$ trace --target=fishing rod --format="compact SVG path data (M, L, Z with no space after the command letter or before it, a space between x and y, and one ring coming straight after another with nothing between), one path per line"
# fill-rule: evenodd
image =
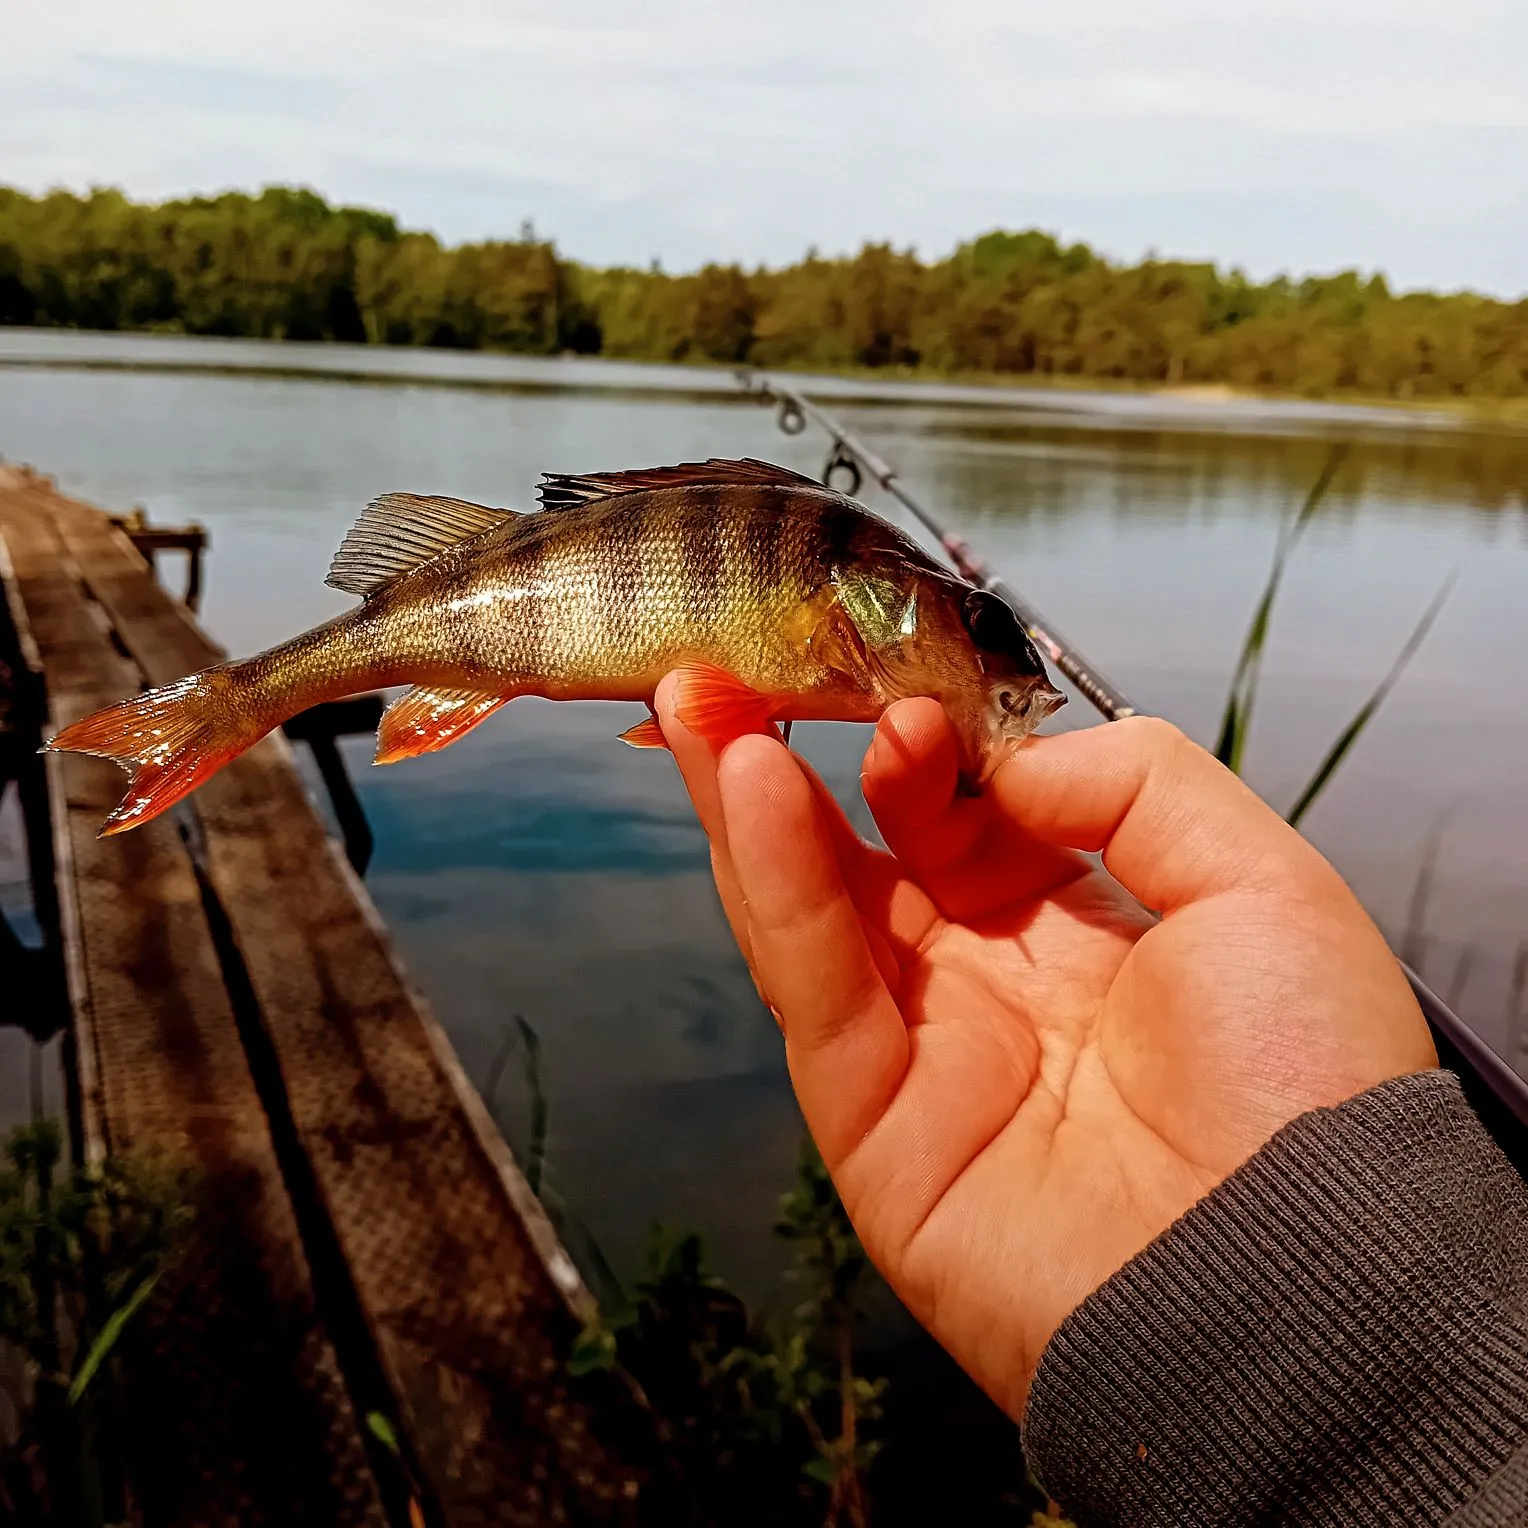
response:
M753 399L776 408L776 423L783 433L796 437L815 423L833 442L821 480L832 488L836 476L847 478L847 496L857 496L867 476L894 498L934 536L961 577L1003 598L1054 664L1107 721L1139 715L1139 708L981 557L903 486L894 469L841 423L797 389L769 376L738 370L738 383ZM1469 1100L1487 1128L1521 1172L1528 1176L1528 1084L1425 984L1404 961L1401 965L1430 1029L1442 1064L1459 1075Z
M810 399L773 379L740 370L738 383L761 402L778 404L777 423L784 434L800 435L811 420L832 439L833 449L822 476L829 487L837 473L849 475L848 497L856 497L867 475L893 497L935 536L961 577L1007 601L1035 641L1080 692L1110 721L1138 714L1135 705L1021 595L985 563L962 538L955 535L904 487L893 468Z

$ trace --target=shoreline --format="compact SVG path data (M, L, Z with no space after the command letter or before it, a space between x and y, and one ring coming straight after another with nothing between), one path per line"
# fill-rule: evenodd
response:
M714 397L732 395L731 380L741 371L817 381L823 394L841 402L953 404L1074 408L1083 397L1165 403L1188 418L1252 409L1277 417L1314 411L1369 416L1352 422L1428 428L1484 428L1514 431L1528 428L1528 398L1399 398L1353 392L1325 394L1255 390L1217 382L1164 383L1054 374L944 373L925 368L768 366L682 359L667 361L567 352L552 355L490 350L188 334L161 330L96 330L47 326L0 326L0 369L187 372L359 383L454 387L507 392L561 388L580 391L693 394ZM583 364L612 373L607 379L553 379L553 367ZM178 356L110 354L113 349L161 345L182 351ZM272 356L269 364L244 356L212 354L225 347L256 348ZM199 359L185 351L202 346L210 353ZM73 345L84 353L62 354Z

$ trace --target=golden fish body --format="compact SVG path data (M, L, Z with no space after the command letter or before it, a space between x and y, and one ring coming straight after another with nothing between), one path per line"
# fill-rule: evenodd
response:
M898 533L827 493L746 485L644 491L509 519L502 527L438 558L378 592L349 633L361 651L457 686L540 694L559 699L650 699L660 677L680 664L708 661L765 695L812 697L833 715L869 704L863 677L830 665L809 639L836 564L876 553L875 541Z
M721 733L765 720L869 720L902 695L929 694L946 704L962 740L963 769L977 780L1059 700L1030 641L1005 603L954 578L897 528L819 483L758 462L714 462L655 471L547 480L537 513L520 514L444 499L391 494L371 504L336 555L328 582L363 597L359 608L252 659L224 664L84 719L49 746L108 755L135 769L133 785L104 831L117 831L154 816L283 720L317 702L382 686L413 685L383 718L377 757L381 763L446 746L516 695L650 701L662 675L680 666L698 670L691 725ZM640 745L662 745L655 725L643 724L623 736Z

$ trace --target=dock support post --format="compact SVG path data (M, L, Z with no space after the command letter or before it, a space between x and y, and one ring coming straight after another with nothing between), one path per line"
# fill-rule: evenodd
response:
M315 733L307 739L315 761L328 791L340 827L347 859L357 874L364 876L374 849L374 836L341 756L333 733L321 734Z
M289 741L308 743L338 821L347 860L358 875L364 875L374 850L374 836L337 745L338 736L374 733L386 706L380 694L368 693L344 700L319 704L289 719L282 728Z

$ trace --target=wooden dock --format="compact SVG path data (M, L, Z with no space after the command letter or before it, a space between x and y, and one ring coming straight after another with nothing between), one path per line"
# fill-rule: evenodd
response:
M130 1147L193 1163L202 1184L190 1246L142 1316L130 1381L140 1422L124 1448L136 1521L156 1525L602 1523L651 1521L653 1457L630 1401L596 1402L566 1378L566 1352L590 1298L427 1006L408 982L361 881L306 796L286 736L271 735L168 815L119 838L96 838L125 781L113 764L70 754L35 755L36 739L145 686L170 681L223 657L184 603L158 584L133 531L28 470L0 467L0 658L9 674L0 766L21 794L44 951L27 951L30 989L7 979L9 1021L33 1024L49 1003L51 971L65 1018L76 1148L89 1160ZM374 1410L393 1421L400 1450L389 1451L364 1420ZM294 736L326 735L311 718Z

